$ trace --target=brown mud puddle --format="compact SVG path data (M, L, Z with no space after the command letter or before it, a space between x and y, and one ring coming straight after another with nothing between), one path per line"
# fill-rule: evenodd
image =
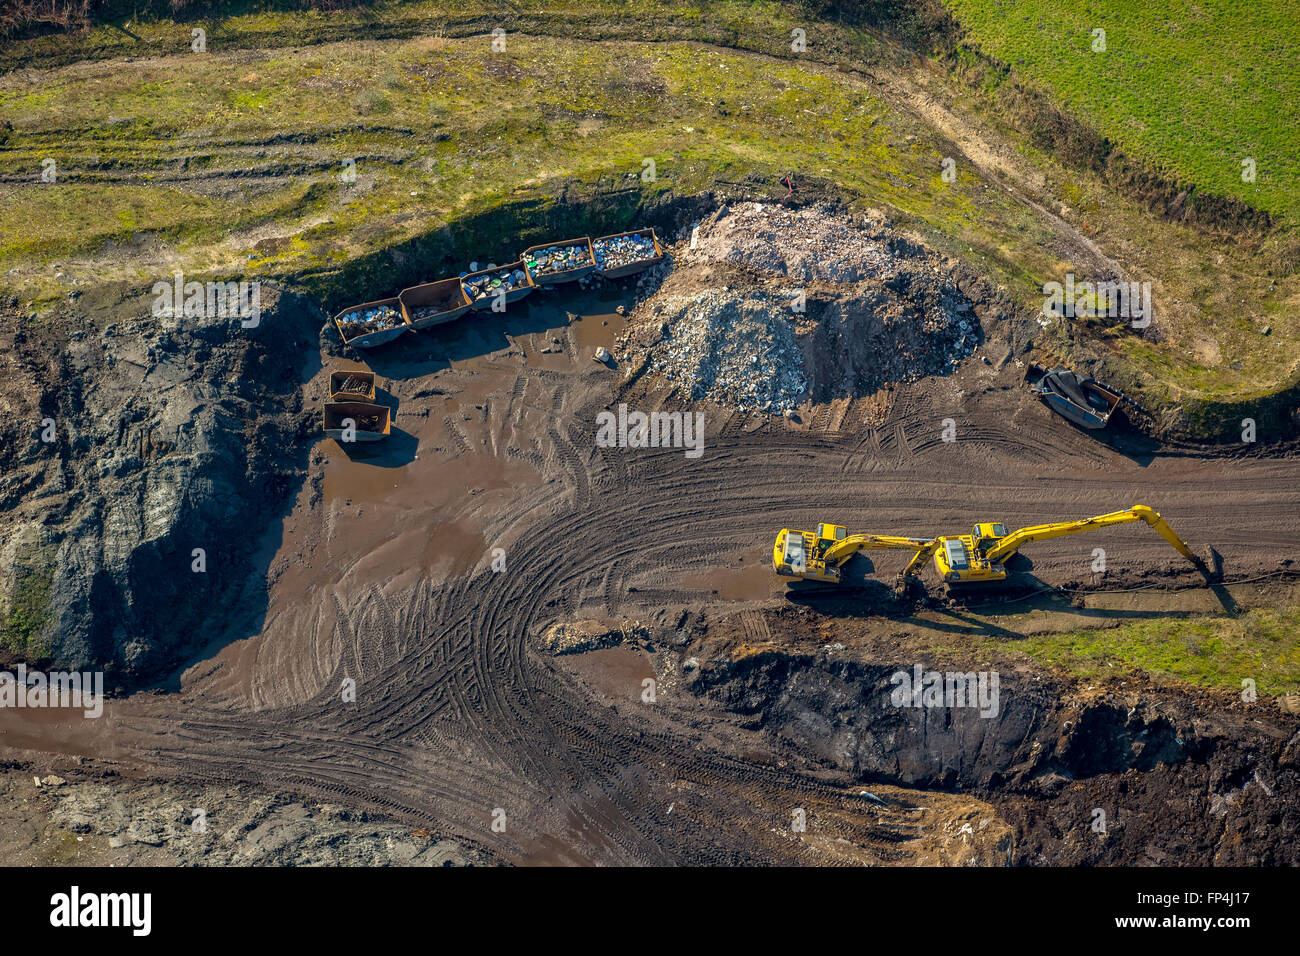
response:
M773 574L770 562L753 561L738 568L725 568L682 576L681 585L684 589L703 591L720 601L731 602L760 601L779 596L785 591L785 581Z
M621 701L641 702L646 680L658 680L653 661L641 648L628 646L619 646L596 650L564 658L565 667L581 677L590 688L605 697Z

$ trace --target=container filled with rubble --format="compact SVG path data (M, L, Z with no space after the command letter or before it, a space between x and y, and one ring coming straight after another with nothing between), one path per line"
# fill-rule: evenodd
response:
M388 406L364 402L333 402L324 404L324 430L328 436L342 443L379 441L387 438L391 430L391 410Z
M335 371L330 373L329 389L331 401L338 402L352 401L373 402L376 396L374 373L357 370Z
M391 341L407 331L410 326L403 314L397 298L389 298L347 308L337 314L334 318L334 322L345 344L363 348L371 348Z
M418 330L452 321L464 314L471 307L463 289L459 278L449 278L404 289L399 296L402 311L411 328Z
M487 269L462 275L460 280L465 294L473 309L479 311L493 309L494 303L501 303L501 308L523 298L533 291L535 286L522 260L503 266L492 266Z
M536 285L552 285L576 280L592 273L596 267L590 237L534 246L525 250L521 257L530 280Z
M592 243L596 273L606 278L615 279L636 274L655 266L663 260L663 253L653 229L642 229L596 238Z

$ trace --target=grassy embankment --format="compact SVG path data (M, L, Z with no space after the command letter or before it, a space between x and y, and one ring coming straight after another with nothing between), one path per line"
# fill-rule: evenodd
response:
M951 186L939 178L941 160L960 151L913 112L899 93L850 74L851 69L918 77L972 120L1040 186L1035 197L1139 275L1153 276L1163 337L1158 343L1111 322L1042 335L1068 355L1073 336L1099 342L1114 354L1124 384L1153 405L1181 404L1193 433L1229 439L1243 414L1254 412L1266 441L1290 412L1272 398L1294 380L1300 280L1285 263L1295 224L1297 130L1277 121L1290 59L1246 50L1250 95L1229 96L1217 88L1219 11L1193 29L1173 30L1112 3L1055 17L1029 7L1001 26L987 4L953 2L970 42L1013 64L1009 73L973 66L968 51L949 56L950 74L915 64L913 52L870 30L814 21L800 7L774 3L638 3L520 3L507 13L483 3L391 3L331 14L272 11L207 23L207 54L190 52L191 30L205 21L151 21L16 42L0 53L0 68L64 65L0 75L0 116L12 124L0 146L9 175L0 180L0 267L36 311L61 301L72 286L105 279L148 285L173 270L298 283L333 307L385 294L562 230L622 226L642 201L710 188L777 195L776 178L794 168L803 183L886 209L944 251L968 258L1030 309L1042 304L1041 283L1073 269L1050 226L966 161ZM1006 93L1022 80L1039 83L1155 169L1265 210L1280 224L1271 236L1237 241L1161 218L1105 177L1046 147L1030 120L1012 123ZM1248 188L1222 166L1238 154L1257 157L1260 177ZM1108 54L1089 54L1090 18L1106 13ZM808 32L808 52L789 50L795 27ZM57 182L39 182L45 159L56 161ZM505 50L493 51L488 30L507 30ZM645 158L656 161L657 182L639 180ZM345 160L355 160L356 182L341 181Z

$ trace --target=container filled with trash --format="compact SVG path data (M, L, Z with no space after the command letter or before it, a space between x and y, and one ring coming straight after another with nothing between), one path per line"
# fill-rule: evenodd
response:
M362 348L370 348L390 342L408 330L409 326L402 312L397 298L389 298L351 307L340 312L334 317L334 321L345 344L353 345Z
M402 291L399 296L402 311L410 327L417 330L452 321L469 311L470 305L458 277L445 279L412 287Z
M324 404L324 430L328 436L346 445L352 442L375 442L387 438L391 430L391 411L388 406L364 402L332 402Z
M595 268L594 256L590 237L583 238L529 247L521 257L530 280L536 285L551 285L576 280L592 272Z
M642 229L596 238L592 243L596 272L603 277L613 279L636 274L652 267L663 261L663 253L653 229Z
M376 394L374 373L357 370L333 371L330 375L329 389L331 401L336 402L356 401L369 403L374 401Z
M534 289L535 285L521 261L466 274L460 280L466 296L474 310L491 310L497 301L507 305L525 297Z

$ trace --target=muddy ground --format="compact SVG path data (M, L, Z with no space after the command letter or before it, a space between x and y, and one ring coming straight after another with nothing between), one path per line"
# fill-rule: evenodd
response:
M74 783L107 772L194 788L243 787L305 805L346 805L457 846L463 857L501 863L1295 863L1297 721L1266 702L1247 712L1214 695L1157 687L1089 687L1046 672L1008 675L1008 705L1000 721L939 727L880 712L872 689L909 658L905 632L925 625L887 597L892 558L856 564L863 587L826 605L790 598L768 564L774 531L833 519L854 529L927 536L998 518L1012 526L1149 504L1197 547L1214 546L1229 581L1284 571L1296 553L1300 492L1293 453L1285 449L1250 455L1161 446L1133 431L1088 435L1054 416L1021 387L1025 343L985 289L963 288L981 325L981 346L953 372L857 397L802 406L796 419L705 406L705 453L595 446L596 414L612 406L674 410L673 385L626 365L611 369L592 360L597 346L614 349L636 299L630 286L539 292L503 316L487 314L404 339L359 361L322 329L320 367L301 393L307 408L322 400L330 369L372 367L395 414L393 436L381 448L353 450L319 439L290 511L260 528L260 567L206 625L208 643L164 690L113 701L95 722L48 711L4 711L2 753L30 775L54 772ZM1098 587L1090 572L1094 546L1108 549L1107 587L1198 585L1199 574L1141 525L1036 545L1021 568L1022 580L1045 586ZM633 639L598 643L585 653L557 654L543 636L552 623L637 621ZM841 629L839 658L800 645L826 625ZM1115 808L1105 840L1089 829L1095 807ZM1090 620L1061 603L1062 628ZM950 418L958 440L942 440Z

